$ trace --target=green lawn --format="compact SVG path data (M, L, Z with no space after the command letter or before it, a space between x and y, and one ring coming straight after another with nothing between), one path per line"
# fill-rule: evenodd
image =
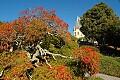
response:
M100 58L100 73L101 73L113 76L120 77L120 57L116 57L104 56L102 55Z

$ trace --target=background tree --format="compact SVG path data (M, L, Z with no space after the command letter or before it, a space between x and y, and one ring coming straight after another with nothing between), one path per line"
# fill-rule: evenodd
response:
M97 4L83 14L83 17L81 17L81 22L82 26L81 31L85 34L87 38L98 41L99 44L104 44L106 40L107 36L108 29L112 28L110 29L113 30L111 29L115 27L119 27L117 26L119 21L117 20L119 20L115 13L113 12L112 8L108 7L109 6L102 2L98 4Z
M119 43L120 37L120 33L119 35L120 31L120 21L119 19L119 24L118 25L108 29L107 33L106 42L108 44L112 46L114 46L115 49L117 49L117 47L120 47L120 41Z

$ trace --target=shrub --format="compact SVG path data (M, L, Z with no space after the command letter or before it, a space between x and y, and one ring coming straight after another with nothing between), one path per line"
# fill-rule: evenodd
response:
M16 77L16 80L27 80L26 72L28 69L32 69L33 67L32 63L28 61L27 53L22 51L15 51L11 53L6 53L4 52L0 54L0 65L1 63L0 67L0 71L4 69L5 69L5 72L1 79L8 80L14 80Z
M33 79L38 80L73 80L72 77L72 76L68 70L68 67L66 66L61 65L57 66L53 66L52 64L52 68L48 68L48 66L44 65L45 66L41 66L41 68L36 68L33 73L33 75L32 73Z
M80 46L75 42L73 41L71 43L64 45L61 49L61 53L64 55L68 55L66 56L71 55L72 55L72 51Z
M97 52L93 49L89 47L81 47L77 49L76 48L73 52L73 55L76 59L79 64L76 64L80 66L79 67L81 71L80 71L82 75L82 77L85 77L85 74L86 72L90 74L91 75L92 75L99 72L99 54L97 54Z
M85 46L85 48L88 47L86 48L91 48L95 51L99 53L100 51L97 47L85 45L80 46L84 48Z
M7 80L14 80L12 79L21 80L27 80L27 78L26 71L32 69L33 67L33 65L29 62L23 62L25 63L21 63L21 64L14 67L6 74L2 77L2 79Z

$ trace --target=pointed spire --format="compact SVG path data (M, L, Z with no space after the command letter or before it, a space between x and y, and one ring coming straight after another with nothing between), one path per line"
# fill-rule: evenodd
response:
M79 16L77 16L77 23L80 19Z
M76 29L80 29L81 27L80 21L80 17L77 16L77 18L75 26Z

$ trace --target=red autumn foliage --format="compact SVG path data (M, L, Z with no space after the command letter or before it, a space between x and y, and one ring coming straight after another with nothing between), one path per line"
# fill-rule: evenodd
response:
M80 60L80 63L82 67L83 72L90 72L90 75L92 75L99 72L99 54L93 49L89 47L82 47L78 48L78 49L73 51L73 55L76 59Z
M67 24L57 16L55 14L56 11L54 9L50 10L52 11L50 12L46 10L43 9L45 8L40 7L36 7L32 9L28 9L23 11L19 13L20 18L26 19L29 23L32 19L33 20L37 18L39 18L45 22L51 27L53 27L57 29L62 30L64 31L68 29L68 24ZM54 23L54 22L58 24L57 25L55 24Z
M6 41L11 41L12 42L13 41L13 37L16 35L16 31L14 30L13 25L13 24L8 22L6 23L5 23L1 25L0 26L0 38Z
M41 7L35 7L35 8L23 10L24 11L20 12L19 16L20 16L18 19L13 21L14 22L9 22L0 24L0 38L2 41L6 41L8 44L12 42L12 43L14 42L16 44L15 42L17 42L16 40L18 36L23 36L24 34L27 35L26 38L27 41L34 41L38 39L38 38L41 39L38 37L45 36L43 35L47 33L52 33L52 31L58 32L56 33L62 38L63 38L66 43L68 43L72 41L70 33L68 31L68 24L66 23L58 17L55 13L56 11L53 9L50 10L52 11L48 11ZM1 42L1 50L3 50L2 45L4 44ZM4 50L5 50L9 48L5 46L4 46ZM24 42L23 40L21 43ZM7 43L3 43L5 44ZM6 47L6 49L5 48Z
M43 67L39 68L37 68L34 70L36 73L35 72L33 76L32 74L33 78L37 78L38 76L38 79L44 80L48 80L46 79L51 80L73 80L71 73L68 71L68 67L63 65L56 66L52 65L52 68L47 67L49 66L44 65ZM41 77L41 75L42 75L42 76Z
M27 20L26 20L22 18L18 18L18 19L13 21L12 24L13 22L13 27L14 29L17 33L17 35L22 34L23 34L24 30L24 29L28 24Z
M53 9L52 10L51 8L51 12L54 13L57 11Z
M28 57L26 53L27 52L14 51L16 52L5 54L7 55L0 57L2 58L2 62L1 60L0 65L2 63L4 65L3 68L6 68L6 66L11 66L8 70L8 72L4 73L4 75L2 77L3 80L15 80L13 79L20 80L28 80L27 76L26 75L26 71L29 69L33 69L34 67L32 63L27 61L27 57Z
M28 80L28 79L25 73L27 70L28 69L34 68L33 67L33 65L29 62L25 62L13 68L9 74L3 76L2 79L5 80L14 80L12 79L21 80Z
M8 42L13 42L14 40L14 36L16 36L16 32L13 27L13 24L9 22L1 24L0 25L0 50L4 50L7 51L9 47Z
M58 17L55 13L56 12L53 8L50 12L46 10L43 9L45 8L40 7L36 7L32 9L27 9L19 13L20 18L25 19L27 21L28 25L31 21L39 18L40 19L45 23L51 28L55 30L57 33L58 35L59 33L61 37L67 39L64 41L66 41L70 42L71 40L71 36L69 32L68 31L68 24L66 23Z
M34 41L38 40L42 37L48 32L50 32L50 28L49 30L47 23L46 25L41 19L35 19L37 20L32 20L27 26L24 31L24 33L26 36L26 41Z
M26 37L24 39L26 39L26 41L34 41L39 39L47 33L52 33L53 31L57 33L59 36L59 37L63 38L66 43L68 43L72 41L70 33L68 31L68 24L66 23L58 17L55 13L56 11L53 9L51 9L51 11L44 10L44 8L40 7L36 7L32 9L23 10L25 11L20 12L19 16L21 16L18 19L13 21L14 22L9 22L0 24L0 38L2 41L6 41L8 44L12 43L16 44L16 42L19 42L15 40L17 39L18 41L18 36L21 36L26 35ZM1 41L1 45L2 47L0 47L2 51L3 50L9 49L7 48L9 47L4 46L4 49L2 48L3 43ZM20 43L24 42L26 42L21 39L23 41ZM4 44L6 44L5 42ZM6 47L6 49L5 48Z
M25 72L28 68L29 69L33 68L33 66L30 62L26 62L14 68L12 72L13 72L13 76L22 76Z
M66 66L60 65L60 66L56 68L56 71L55 76L60 79L63 80L73 80L72 77L71 73L68 71L68 67Z
M9 46L7 42L5 41L0 41L0 51L4 51L2 50L8 51Z

